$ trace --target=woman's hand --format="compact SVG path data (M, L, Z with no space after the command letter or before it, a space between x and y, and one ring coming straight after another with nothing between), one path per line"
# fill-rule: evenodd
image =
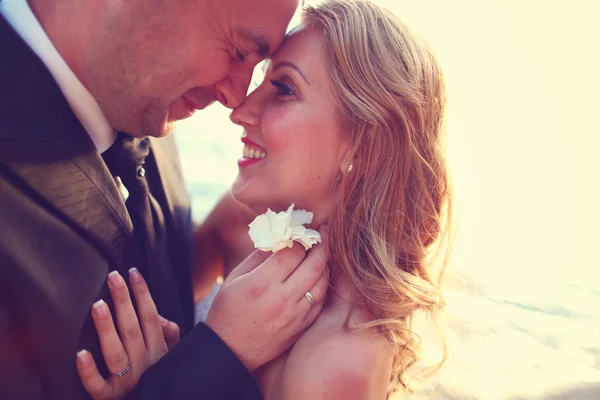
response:
M94 304L92 311L93 320L99 336L102 351L107 367L112 375L107 382L99 373L92 355L84 349L77 354L76 366L84 387L94 399L122 399L134 389L145 370L155 363L172 347L179 341L179 327L174 323L159 316L145 281L136 268L129 270L129 278L140 317L139 321L130 298L129 291L123 278L115 270L108 275L108 286L114 303L118 329L118 334L107 304L101 300Z

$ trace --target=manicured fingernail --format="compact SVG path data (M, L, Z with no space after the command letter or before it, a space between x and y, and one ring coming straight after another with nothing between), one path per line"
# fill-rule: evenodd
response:
M108 274L108 280L111 285L116 288L121 287L123 282L117 270L113 271Z
M84 349L80 350L77 354L77 358L82 359L84 359L88 353L88 351Z
M100 300L93 304L93 310L95 311L98 316L106 316L108 313L108 308L106 304L103 300Z
M135 282L140 282L142 279L142 277L138 270L134 267L129 270L130 279Z

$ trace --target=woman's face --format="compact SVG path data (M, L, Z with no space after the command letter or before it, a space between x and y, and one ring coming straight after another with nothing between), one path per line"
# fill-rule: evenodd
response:
M322 55L323 40L321 31L311 28L303 28L290 35L268 63L264 82L246 98L243 104L232 112L231 120L245 129L242 138L244 144L244 155L239 161L239 173L231 191L235 198L251 207L254 211L262 213L267 207L277 211L286 209L294 202L297 208L303 208L314 212L318 219L326 218L332 198L332 184L343 167L348 149L348 142L338 124L335 111L336 107Z

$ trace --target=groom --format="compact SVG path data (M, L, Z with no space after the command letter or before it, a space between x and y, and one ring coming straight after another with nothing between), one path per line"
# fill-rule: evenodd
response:
M160 314L178 324L186 338L142 377L138 393L142 398L254 399L260 397L249 371L275 357L316 317L315 311L305 316L290 299L298 299L320 279L326 255L304 259L294 248L252 266L244 277L222 288L227 303L220 303L210 325L193 326L191 275L193 233L189 202L173 138L169 136L176 122L217 101L232 109L244 100L254 65L277 50L299 0L0 0L0 399L77 399L87 397L75 371L75 355L81 347L90 350L105 376L116 373L105 368L90 315L91 305L101 298L111 303L105 282L108 273L114 270L125 276L130 268L137 267L146 278ZM278 267L291 271L304 288L291 288L256 270ZM312 310L322 307L321 298Z

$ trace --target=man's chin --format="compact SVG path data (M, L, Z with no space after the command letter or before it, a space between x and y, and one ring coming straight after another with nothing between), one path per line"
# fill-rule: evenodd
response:
M179 121L166 121L158 132L151 134L151 136L156 137L164 137L169 135L175 131L177 127Z
M164 117L163 117L162 121L155 121L152 123L147 120L142 122L140 128L141 131L139 137L154 137L158 138L166 136L174 132L177 127L178 121L171 121Z

